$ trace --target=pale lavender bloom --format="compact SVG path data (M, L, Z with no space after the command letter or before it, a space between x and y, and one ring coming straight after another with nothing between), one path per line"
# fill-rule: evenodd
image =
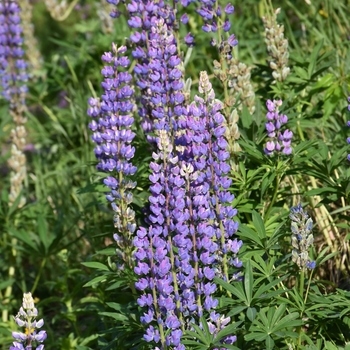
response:
M291 141L293 136L293 132L287 129L282 132L282 126L287 123L288 117L285 115L279 113L279 108L282 104L282 100L273 100L275 101L267 100L266 104L268 111L266 117L268 121L265 125L267 133L267 135L270 139L266 144L264 151L267 155L279 154L282 153L289 156L292 152Z
M22 349L25 350L41 350L45 348L43 344L38 345L36 343L42 343L47 337L46 331L42 330L38 331L44 324L43 318L38 321L35 320L38 314L38 310L35 308L33 299L31 293L24 293L23 298L23 302L18 314L14 319L19 327L25 327L25 333L17 332L12 332L12 337L16 340L10 348L10 350ZM36 349L33 345L37 345Z

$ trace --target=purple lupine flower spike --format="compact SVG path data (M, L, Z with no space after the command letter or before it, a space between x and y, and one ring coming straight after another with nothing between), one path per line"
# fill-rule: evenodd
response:
M223 137L225 130L222 124L224 119L219 112L223 105L217 101L206 74L202 73L200 81L199 90L202 96L195 96L195 102L186 108L182 108L182 113L172 119L174 147L170 140L170 130L156 130L158 151L153 153L154 162L150 165L152 172L150 179L151 183L150 210L149 220L151 224L148 230L141 228L134 239L136 264L134 271L140 276L135 288L144 292L138 301L139 305L148 308L141 320L149 325L144 338L148 341L175 346L174 349L182 349L181 336L184 330L190 329L193 322L200 326L200 317L206 316L217 333L225 323L217 322L221 316L213 312L219 303L214 296L217 287L213 280L216 275L229 280L227 266L231 264L238 268L242 264L236 256L243 242L231 238L237 230L237 224L233 220L237 210L225 205L235 198L227 191L231 181L225 176L229 169L225 161L228 156L226 151L227 143ZM234 340L233 335L227 342ZM231 279L236 279L235 274Z
M111 52L106 52L101 59L107 64L101 71L104 79L101 85L105 91L100 98L89 98L89 104L88 113L93 119L89 126L93 132L92 139L96 143L95 154L98 160L97 169L110 174L103 182L109 189L106 199L111 202L114 213L114 225L118 232L113 236L120 249L117 250L118 256L131 267L133 266L132 249L132 237L136 229L135 213L130 206L133 200L132 191L137 184L129 178L138 170L131 162L136 149L131 144L135 136L132 127L134 120L132 115L134 107L132 99L134 92L130 86L132 77L125 69L129 66L130 60L123 54L127 51L125 46L117 47L113 43Z
M24 54L22 47L23 42L22 35L21 19L19 15L20 11L20 7L16 2L8 1L1 1L0 6L0 75L1 83L0 90L0 95L9 102L10 112L14 123L14 127L11 131L12 144L11 149L11 156L8 161L11 172L10 181L11 185L9 197L9 205L12 206L20 195L24 186L26 175L26 158L24 152L26 145L26 134L25 124L27 120L25 115L26 107L25 99L27 90L26 82L28 78L26 71L27 65L23 58ZM21 196L18 207L22 207L26 203L25 196Z
M38 315L38 310L35 308L33 299L31 293L24 293L23 298L23 302L18 314L15 318L15 321L19 327L25 327L25 333L17 332L12 332L12 337L16 340L10 348L10 350L14 350L23 349L21 350L29 349L44 350L44 345L42 344L38 345L35 349L33 346L39 343L43 343L47 337L46 331L42 330L38 331L44 324L43 318L38 321L35 320Z
M28 76L26 72L27 64L23 59L24 51L22 48L23 40L21 35L22 31L19 14L20 8L16 2L8 1L0 2L0 69L1 85L2 89L1 94L4 98L11 102L11 108L14 109L25 105L25 94L27 91L27 87L25 83L28 79Z
M266 115L267 121L268 121L265 125L268 136L270 140L266 144L264 151L267 155L272 155L276 153L278 154L282 153L289 156L292 152L291 141L293 136L293 132L288 129L281 131L282 126L287 123L288 119L286 115L279 114L279 108L282 104L282 100L273 100L275 101L267 100L266 104L268 111Z

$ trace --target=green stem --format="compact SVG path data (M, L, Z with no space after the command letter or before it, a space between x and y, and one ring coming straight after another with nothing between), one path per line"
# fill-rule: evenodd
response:
M304 300L304 304L306 304L307 299L311 283L311 281L313 273L314 270L311 270L311 272L310 276L308 280L307 290L306 291Z
M14 277L15 273L16 258L17 252L15 248L13 247L17 244L17 240L16 238L12 238L11 242L12 246L11 255L11 265L9 266L8 273L9 279L11 279ZM12 293L12 284L11 284L5 289L3 304L8 304L10 300L9 299ZM4 323L8 322L8 314L9 310L5 307L3 311L2 312L2 320Z
M157 319L159 319L161 315L160 312L158 304L157 294L156 291L155 286L153 286L152 291L153 303ZM167 348L164 330L163 326L160 322L158 325L158 329L159 329L161 343L164 350L167 350ZM151 271L153 271L154 266L153 253L150 259L150 263ZM153 247L153 241L151 236L150 239L150 247Z
M302 299L303 299L304 295L304 291L305 273L305 267L303 267L300 273L299 288L299 293ZM298 341L297 349L300 349L301 343L302 330L302 326L298 326L297 329L297 333L299 334ZM303 316L303 310L300 315L301 320ZM307 295L308 291L307 291L306 296L307 298ZM305 302L304 303L305 305Z
M277 174L275 180L275 185L273 197L264 216L264 222L266 217L267 219L272 209L277 197L280 183L280 178Z

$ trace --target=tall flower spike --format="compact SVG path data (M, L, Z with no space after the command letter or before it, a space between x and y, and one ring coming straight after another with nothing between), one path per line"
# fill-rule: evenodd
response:
M313 245L314 239L312 233L313 221L303 209L300 203L298 205L290 209L291 228L292 234L291 241L293 249L292 252L292 260L302 269L308 268L313 270L316 266L316 262L309 259L309 250Z
M38 314L38 310L34 307L34 301L31 293L24 293L23 298L23 302L18 314L14 317L15 321L19 327L25 327L25 333L17 332L12 332L12 337L16 340L10 348L9 350L20 350L18 349L27 350L31 349L34 350L43 350L45 346L41 343L43 343L47 337L46 331L42 330L38 331L44 324L43 318L38 321L35 320ZM32 347L38 343L40 343L36 348Z
M149 325L144 338L150 342L160 343L162 349L170 345L177 349L185 349L181 343L181 336L184 330L191 329L193 323L200 325L200 317L205 316L214 332L218 332L225 323L218 314L213 311L218 304L214 294L217 288L213 280L216 275L227 279L236 279L237 275L228 276L228 264L238 268L242 264L236 256L243 242L232 239L238 225L233 221L236 211L231 206L222 205L232 201L234 197L226 191L230 185L230 181L225 175L230 168L225 162L228 156L227 143L223 137L225 129L222 125L224 119L219 111L222 107L221 102L217 101L207 75L202 72L198 91L204 97L196 96L194 103L182 110L183 114L173 118L173 130L156 130L158 151L153 153L154 162L150 165L152 172L150 178L151 182L150 211L149 220L151 224L148 230L143 228L137 231L137 236L134 240L136 264L134 271L140 277L135 287L144 293L138 300L139 305L148 309L140 321ZM236 339L232 336L222 341L229 344ZM173 135L175 148L170 140Z
M128 24L131 30L129 43L133 48L132 55L136 62L134 70L136 80L136 84L140 90L140 97L139 114L141 118L141 126L147 136L149 142L156 143L156 138L152 134L156 128L161 129L169 127L168 119L171 118L173 107L178 103L173 95L182 88L181 78L181 74L176 66L181 62L177 54L177 43L174 35L176 14L177 1L171 4L167 1L147 2L140 0L132 0L125 5L128 13ZM112 17L119 17L121 13L116 6L111 14ZM109 3L117 6L120 0L105 0Z
M268 111L266 117L268 121L265 125L266 126L267 134L270 139L266 144L264 151L267 155L272 155L275 153L279 154L282 153L289 156L292 152L291 141L293 135L292 131L285 129L282 134L281 127L288 122L288 117L285 115L279 114L279 108L282 104L282 100L273 100L275 101L268 100L266 104Z
M92 139L96 144L95 155L98 160L97 169L112 174L103 181L110 191L106 196L107 200L111 202L115 213L114 222L117 232L114 236L119 248L117 252L119 257L131 267L133 266L132 249L132 237L136 229L135 213L130 206L133 200L132 191L137 184L130 180L130 176L134 175L137 169L130 160L134 157L135 149L131 144L135 136L132 127L134 120L132 114L134 107L132 100L134 92L130 85L132 77L125 69L130 65L129 59L123 55L126 51L126 47L122 46L118 48L113 43L111 52L106 52L101 58L107 65L101 71L104 78L102 85L104 92L100 99L90 97L88 113L93 119L89 126L93 132Z
M284 81L290 73L290 69L287 65L289 56L288 47L288 40L284 38L284 26L277 23L277 16L281 9L276 9L272 16L268 15L262 18L264 24L265 30L265 42L267 46L267 50L270 57L269 63L270 67L273 71L272 75L276 80L280 81Z
M21 20L19 15L20 9L17 3L8 1L0 3L0 74L2 90L1 94L10 104L10 113L13 119L15 126L11 133L12 141L11 152L11 156L8 162L11 169L12 169L10 181L11 185L9 200L9 205L13 204L23 188L23 183L26 176L26 159L23 151L26 143L26 130L24 126L27 120L24 114L26 110L25 97L27 91L26 82L28 78L26 71L27 64L23 59L24 51L22 48L23 41L22 36ZM25 198L21 197L18 207L25 205Z

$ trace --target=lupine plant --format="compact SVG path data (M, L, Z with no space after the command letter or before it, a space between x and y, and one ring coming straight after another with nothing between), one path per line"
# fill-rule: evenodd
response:
M349 47L350 10L341 0L251 1L209 0L154 1L132 0L80 0L10 1L0 1L0 176L0 301L0 350L25 349L105 350L209 350L244 349L347 350L350 345L350 293L349 198L350 190L349 125Z
M36 322L36 318L38 315L38 311L34 304L34 300L31 293L24 293L23 298L23 302L18 314L15 316L15 320L16 324L20 327L25 327L25 333L17 332L12 332L12 337L16 340L10 348L10 350L20 349L27 350L32 349L41 350L45 349L43 344L38 345L35 349L33 346L39 343L43 343L47 336L46 331L44 330L36 331L40 329L44 324L43 318Z

